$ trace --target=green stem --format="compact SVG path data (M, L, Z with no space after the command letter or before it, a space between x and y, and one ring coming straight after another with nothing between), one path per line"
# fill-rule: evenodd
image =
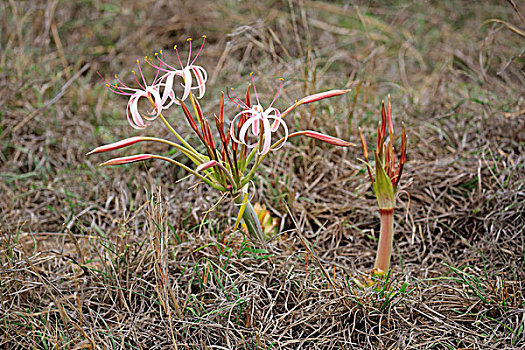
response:
M183 164L172 159L167 157L155 155L152 155L152 159L153 158L166 161L176 165L184 169L200 179L212 187L222 192L227 192L227 189L221 185L217 183L213 182L209 179Z
M244 187L255 175L257 169L265 155L263 155L261 156L258 152L257 155L252 167L248 174L242 179L241 183L241 187Z
M249 200L247 201L245 209L243 213L243 220L246 226L248 231L251 236L257 239L262 243L266 243L263 235L263 231L258 217L254 209ZM243 200L242 196L238 196L235 200L236 204L241 205Z
M394 222L393 217L394 208L389 209L380 209L381 224L380 231L379 243L376 258L374 270L378 272L388 273L391 258L393 243L393 234L394 236L393 227Z
M153 137L143 137L144 142L145 141L151 141L155 142L164 143L176 148L180 151L186 156L195 164L199 165L209 160L209 158L199 153L195 154L195 153L182 146L171 141Z
M165 118L161 113L159 116L165 125L170 131L188 150L190 152L196 157L202 161L202 163L206 161L202 155L197 151L183 138L182 138Z

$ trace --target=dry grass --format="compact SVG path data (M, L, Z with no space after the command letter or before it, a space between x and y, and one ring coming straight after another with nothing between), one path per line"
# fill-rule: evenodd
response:
M516 1L473 3L469 1L348 3L294 0L245 3L234 1L100 1L11 1L0 2L0 345L7 349L167 349L352 349L516 349L525 347L524 132L525 128L524 9ZM184 173L159 163L100 169L96 166L103 157L86 158L84 154L95 146L131 135L123 113L126 101L106 92L96 73L125 76L137 57L205 33L210 39L199 62L209 70L211 86L202 104L207 113L216 109L220 89L245 85L249 71L256 71L260 93L267 99L274 93L280 75L287 79L279 108L310 92L343 87L355 88L349 96L300 110L290 121L291 130L314 128L357 142L356 127L361 126L372 140L381 100L391 93L396 121L404 120L409 134L409 157L403 182L409 195L399 195L393 272L388 280L362 289L359 285L373 264L379 222L357 149L342 150L305 140L295 140L266 162L265 173L256 179L256 197L282 222L271 256L244 241L240 232L231 233L235 214L228 200L204 216L220 196L201 185L192 191ZM157 123L143 133L151 136L166 133ZM141 150L163 152L164 148L141 145Z

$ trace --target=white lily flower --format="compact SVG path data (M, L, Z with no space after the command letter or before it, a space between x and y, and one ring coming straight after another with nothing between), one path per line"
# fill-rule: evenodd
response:
M141 78L142 83L138 80L134 71L132 71L135 80L140 88L132 88L123 83L116 74L115 77L118 82L113 85L111 85L101 76L109 90L120 95L130 96L126 110L126 114L128 121L133 128L139 129L143 129L147 127L147 123L143 120L154 120L159 116L163 108L163 101L160 95L159 88L159 82L163 79L158 77L159 73L158 71L152 84L148 85L144 77L139 61L137 59L137 63ZM153 109L145 114L140 113L138 105L141 98L147 98L153 105Z
M190 43L190 47L186 66L183 65L178 52L177 45L174 46L181 69L178 69L170 65L164 61L162 50L160 52L160 57L156 52L155 56L159 62L157 66L152 60L148 61L151 66L166 73L160 78L159 90L161 86L164 90L162 97L163 105L164 109L169 108L173 103L180 105L180 100L182 101L186 100L193 89L198 89L199 93L197 96L198 100L203 97L206 91L207 73L203 67L194 65L194 63L200 54L205 42L206 36L203 36L203 42L196 56L191 61L191 38L187 39ZM174 81L177 76L181 77L183 81L182 85L184 89L182 97L178 98L176 97L173 89ZM193 76L195 77L196 85L193 84ZM170 99L170 102L166 104L167 99Z

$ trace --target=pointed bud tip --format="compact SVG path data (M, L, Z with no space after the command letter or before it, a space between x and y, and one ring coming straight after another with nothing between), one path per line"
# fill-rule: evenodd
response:
M304 135L327 143L337 146L345 147L356 146L355 144L335 137L313 131L306 131Z
M210 168L216 166L218 162L216 160L213 160L209 161L200 165L196 168L196 171L199 172Z

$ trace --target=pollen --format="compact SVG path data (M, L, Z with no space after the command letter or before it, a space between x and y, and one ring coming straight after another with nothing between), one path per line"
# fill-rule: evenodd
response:
M146 57L144 58L147 63L148 60L148 56L144 56Z
M160 54L162 55L162 50L160 50Z
M174 45L173 48L175 50L177 50L177 45Z
M208 37L205 35L203 35L202 38L206 39Z
M136 63L139 64L139 60L136 60Z
M284 80L282 77L278 79L281 81L285 81Z
M192 38L191 37L186 40L188 41L192 41Z
M133 75L135 75L135 71L133 70L131 71Z
M231 90L233 91L234 89L232 86Z
M250 74L250 76L253 76L253 70Z

